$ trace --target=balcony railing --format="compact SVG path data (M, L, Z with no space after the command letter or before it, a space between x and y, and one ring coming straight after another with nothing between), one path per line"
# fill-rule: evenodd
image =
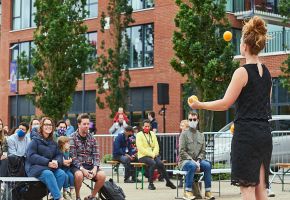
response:
M267 42L265 47L262 53L268 53L284 51L289 51L290 49L290 30L280 31L270 32L267 34L271 37L270 38ZM240 41L241 40L236 40L236 55L240 55L239 49Z

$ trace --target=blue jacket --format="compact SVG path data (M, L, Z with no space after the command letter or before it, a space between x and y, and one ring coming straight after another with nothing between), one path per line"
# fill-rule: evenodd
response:
M59 168L62 167L63 162L63 158L62 154L59 150L57 144L52 140L46 140L40 135L34 135L34 136L28 147L26 155L27 155L25 163L25 169L27 176L32 177L38 177L40 176L42 171L45 170L51 170L53 171L54 169L48 167L48 163L52 160L57 160Z
M132 155L136 153L134 149L133 147L132 149L132 142L131 138L135 136L131 136L126 139L126 137L124 133L120 134L118 134L118 135L115 139L113 147L113 157L115 157L127 154L131 156ZM126 151L127 149L127 153Z

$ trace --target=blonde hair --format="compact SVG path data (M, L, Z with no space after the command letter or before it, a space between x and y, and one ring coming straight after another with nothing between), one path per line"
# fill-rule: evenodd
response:
M249 50L252 55L257 55L260 51L264 49L266 42L266 41L268 38L267 34L267 30L266 25L264 20L257 16L252 17L248 22L247 21L243 27L242 32L242 41L250 47Z
M64 152L65 148L64 150L64 146L68 141L69 143L70 138L69 140L69 137L65 136L60 136L58 139L58 146L61 151Z
M182 120L180 123L180 125L184 125L186 127L184 128L189 128L189 124L188 120Z

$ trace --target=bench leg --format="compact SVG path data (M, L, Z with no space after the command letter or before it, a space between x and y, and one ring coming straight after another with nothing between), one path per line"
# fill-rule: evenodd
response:
M141 189L145 188L143 187L144 185L144 172L145 174L144 166L141 167L142 178L142 182L141 185L142 183ZM136 178L136 180L137 180L137 179Z
M117 172L117 183L119 183L119 166L121 165L117 164L116 166Z

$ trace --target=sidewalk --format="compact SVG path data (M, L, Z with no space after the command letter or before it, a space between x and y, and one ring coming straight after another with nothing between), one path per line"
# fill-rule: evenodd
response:
M162 200L174 200L176 196L176 189L171 189L165 186L165 182L154 182L157 189L153 191L147 189L148 185L147 179L145 182L143 190L139 189L135 189L135 183L128 183L124 184L122 175L120 178L120 182L118 186L122 187L126 195L126 200L147 200L151 199ZM218 181L213 181L212 184L212 191L214 196L218 199L233 200L237 200L241 199L239 191L239 187L231 186L229 181L221 182L221 197L218 196ZM276 195L275 197L270 197L269 200L290 200L290 184L285 185L285 189L286 191L282 192L282 188L281 184L274 183L272 186L272 189ZM82 199L91 193L87 187L83 185L81 193ZM182 189L179 189L179 196L182 197ZM290 177L287 177L286 182L290 183ZM172 180L173 183L176 184L176 180ZM204 188L202 188L202 194L204 194ZM278 182L278 178L274 181ZM110 177L109 175L107 181ZM116 176L113 177L116 179ZM203 185L204 187L204 182Z

